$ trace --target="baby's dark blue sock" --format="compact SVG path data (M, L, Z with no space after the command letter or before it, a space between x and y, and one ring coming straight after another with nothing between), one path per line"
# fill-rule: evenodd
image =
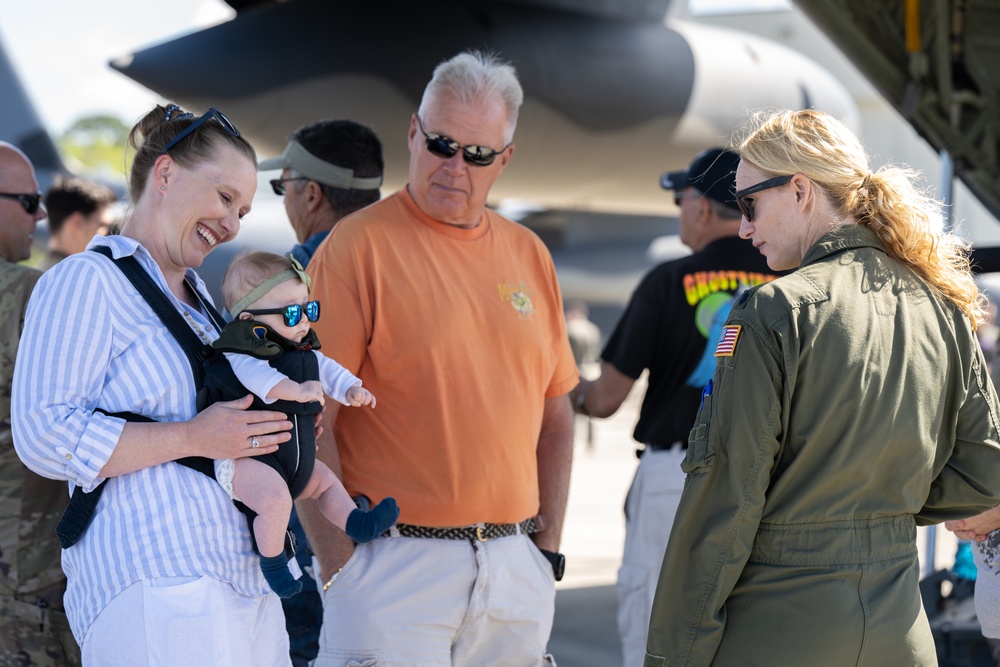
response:
M355 541L359 543L369 542L379 536L395 523L399 516L400 511L394 498L388 497L366 513L357 508L350 513L346 523L345 533Z
M261 570L267 582L274 592L282 598L288 598L302 590L302 584L293 577L288 567L288 560L283 553L273 557L260 557Z

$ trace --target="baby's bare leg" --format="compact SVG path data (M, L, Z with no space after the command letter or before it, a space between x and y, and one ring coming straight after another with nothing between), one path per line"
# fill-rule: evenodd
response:
M371 541L381 535L396 522L400 513L394 498L388 497L367 512L358 509L341 482L325 464L317 459L312 478L301 496L317 499L322 512L329 521L343 530L350 537L358 543Z
M292 507L292 500L285 482L279 473L268 465L251 458L241 458L236 460L233 481L234 495L258 515L254 520L253 527L259 553L264 557L272 557L283 554L286 531Z
M326 518L343 531L346 526L347 518L353 510L358 509L355 503L350 497L342 483L327 465L321 461L316 460L312 476L300 497L318 500L319 507Z

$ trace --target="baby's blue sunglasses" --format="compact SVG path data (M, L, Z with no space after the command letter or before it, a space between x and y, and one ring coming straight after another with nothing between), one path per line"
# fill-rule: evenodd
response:
M254 315L280 314L283 315L286 326L293 327L299 324L302 318L304 309L307 319L311 322L317 322L320 316L320 303L317 299L307 303L303 306L298 304L293 304L280 308L249 310L242 311Z

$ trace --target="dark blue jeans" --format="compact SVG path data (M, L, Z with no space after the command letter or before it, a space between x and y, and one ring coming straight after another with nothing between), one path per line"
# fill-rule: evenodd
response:
M316 581L306 572L300 580L303 584L303 590L290 598L282 599L290 645L290 656L294 667L307 667L309 662L316 658L318 652L320 629L323 615L322 600ZM312 564L312 550L293 506L289 526L296 535L298 545L296 555L297 562L303 570Z

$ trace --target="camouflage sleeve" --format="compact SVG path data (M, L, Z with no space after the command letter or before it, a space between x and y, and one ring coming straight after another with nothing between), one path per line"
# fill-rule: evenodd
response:
M24 316L29 297L41 273L36 271L0 260L0 450L9 452L12 445L11 408L11 398L14 367L23 326Z

